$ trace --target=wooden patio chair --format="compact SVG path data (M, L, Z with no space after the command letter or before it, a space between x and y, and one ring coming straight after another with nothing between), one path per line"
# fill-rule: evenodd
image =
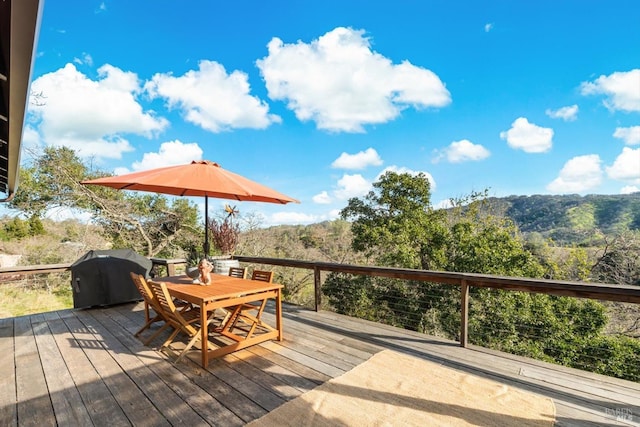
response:
M144 303L145 319L145 324L133 335L137 337L145 330L150 328L153 323L162 321L166 322L166 320L162 313L162 309L158 305L148 284L144 276L130 271L131 278L143 299ZM191 304L183 301L174 301L174 303L181 312L192 308ZM164 325L159 330L149 337L143 340L143 344L147 345L168 327ZM155 316L151 317L150 308L153 310Z
M230 266L228 275L232 277L245 279L246 277L246 268L244 267L231 267Z
M168 325L174 328L174 330L167 340L162 345L160 349L168 349L172 351L170 345L179 333L185 333L190 339L186 346L180 353L174 363L178 363L182 357L186 354L197 341L201 340L201 327L198 323L200 320L200 310L194 309L180 312L175 305L172 298L169 293L165 283L150 281L148 283L155 299L157 302ZM206 345L212 350L217 348L207 340L207 343L201 343L201 345ZM211 323L211 318L206 321Z
M246 279L246 275L247 271L246 267L230 267L229 270L228 275L231 277ZM223 312L224 316L221 322L220 321L220 326L223 326L228 320L231 315L230 311L224 308L217 309L215 310L220 310Z
M247 303L228 309L235 314L234 318L230 320L231 325L226 327L229 331L235 328L239 328L247 332L248 336L252 335L258 326L263 326L270 330L273 328L263 323L260 318L266 306L267 301L266 299L259 303ZM272 283L273 277L273 271L253 270L251 280L261 281L263 282ZM238 327L238 320L249 326L249 329ZM257 312L255 314L249 313L253 311Z
M165 317L162 315L162 311L159 307L148 284L144 276L130 271L131 278L143 299L144 303L145 319L145 324L133 335L137 337L145 330L151 327L154 322L165 321ZM146 345L150 342L160 333L165 329L164 327L142 342ZM151 317L150 312L150 307L153 311L155 316Z
M253 270L251 278L251 280L263 281L264 282L272 283L273 277L273 272L271 271Z

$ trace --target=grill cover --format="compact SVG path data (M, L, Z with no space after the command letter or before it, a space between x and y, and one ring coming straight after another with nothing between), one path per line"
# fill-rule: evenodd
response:
M151 260L138 254L130 249L121 249L117 250L93 250L88 252L71 265L73 297L74 303L74 308L82 308L94 306L108 305L140 300L141 296L131 279L130 272L134 272L148 277L152 264Z

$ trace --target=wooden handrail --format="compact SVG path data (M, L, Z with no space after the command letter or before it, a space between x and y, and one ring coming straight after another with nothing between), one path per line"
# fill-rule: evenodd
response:
M640 303L640 287L628 285L621 285L536 279L516 277L497 276L482 274L449 272L383 267L366 266L310 261L260 257L236 256L233 258L243 262L309 269L314 270L314 282L320 280L319 271L330 271L361 275L377 276L402 279L434 282L462 286L465 282L468 286L483 287L516 291L534 292L554 295L623 302ZM72 264L68 263L8 267L0 268L0 274L36 274L69 271ZM320 293L316 289L315 296Z
M410 280L426 281L457 285L462 285L464 280L469 286L484 287L517 291L534 292L556 295L593 299L635 303L640 303L640 287L636 286L564 281L515 277L497 276L482 274L450 272L382 267L365 266L289 259L258 257L237 256L233 258L243 262L326 271L341 272L351 274L377 276ZM55 272L62 272L70 270L71 263L8 267L0 268L0 274L35 274ZM319 281L319 274L314 275Z
M332 263L273 258L235 256L234 259L245 262L338 272L360 275L378 276L408 280L428 281L456 285L462 285L464 280L471 287L484 287L516 291L532 292L563 296L634 303L640 303L640 287L628 285L620 285L538 279L480 274L397 268L364 266Z
M39 274L60 272L64 272L70 270L72 263L63 263L59 264L36 265L28 266L20 266L8 267L0 268L0 274L20 274L22 275Z
M71 266L74 263L60 263L58 264L35 265L25 266L17 266L0 268L0 274L19 274L23 275L38 274L61 272L69 271ZM186 259L180 258L173 259L155 258L150 258L152 265L161 265L167 267L169 275L175 275L175 265L182 264L186 264Z

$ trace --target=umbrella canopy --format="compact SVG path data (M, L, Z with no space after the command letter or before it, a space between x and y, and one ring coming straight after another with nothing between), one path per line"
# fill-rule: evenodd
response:
M237 174L224 169L214 162L204 161L193 161L189 164L158 168L116 176L107 177L83 181L82 184L106 186L117 189L141 191L181 196L205 197L205 255L209 254L209 248L207 228L208 224L208 197L245 201L265 202L269 203L284 204L292 202L299 203L299 201Z

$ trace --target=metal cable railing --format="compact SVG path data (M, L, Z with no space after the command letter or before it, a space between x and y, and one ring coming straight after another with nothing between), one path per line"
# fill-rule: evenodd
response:
M351 316L379 322L457 341L464 347L470 344L640 382L640 339L603 334L606 315L600 301L617 301L633 305L640 304L640 287L484 275L348 265L295 260L237 256L240 262L276 266L280 269L312 269L314 273L314 298L310 307L317 309L327 309ZM320 272L338 273L352 278L373 277L369 282L354 280L343 280L331 287ZM500 316L488 310L510 303L517 306L511 307L511 316ZM517 304L529 304L530 319L519 316Z

